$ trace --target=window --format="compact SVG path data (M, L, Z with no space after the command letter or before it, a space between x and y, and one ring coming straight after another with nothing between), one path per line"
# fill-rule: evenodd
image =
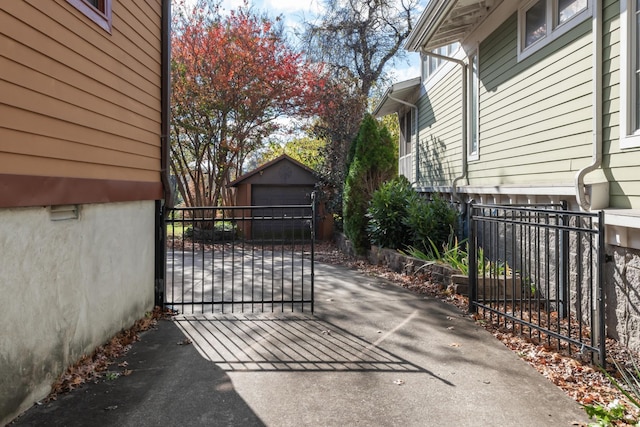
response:
M411 109L400 118L400 131L401 135L400 148L400 157L411 154L412 150L412 140L414 132L415 124L412 115L413 110Z
M621 0L621 17L620 21L621 39L621 110L620 115L621 119L620 126L621 131L620 140L620 148L627 148L640 147L640 34L639 30L640 24L640 0Z
M415 115L413 109L409 109L405 114L399 116L400 133L399 150L399 174L407 177L410 181L414 181L412 166L413 168L412 157L413 136L415 133Z
M532 45L537 41L543 38L546 34L546 5L545 0L540 0L535 3L527 10L524 12L525 16L525 38L524 47L526 48Z
M557 18L556 25L561 25L563 24L587 9L587 0L558 0L557 12L556 17Z
M479 160L479 67L478 69L479 64L477 52L469 56L469 81L468 88L469 92L468 101L468 135L467 142L468 146L467 151L467 158L470 160Z
M67 0L67 2L73 6L106 31L111 33L112 16L111 5L113 0Z
M592 7L591 0L537 0L527 2L518 10L518 60L525 58L573 28L591 16Z
M439 67L447 61L425 54L422 59L422 78L423 82L436 72ZM433 50L434 53L444 56L453 56L455 52L460 48L460 44L456 42Z

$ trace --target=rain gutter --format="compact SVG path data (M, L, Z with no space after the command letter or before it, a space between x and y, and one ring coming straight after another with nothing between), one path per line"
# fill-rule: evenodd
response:
M164 202L165 207L173 207L173 196L169 178L170 170L169 166L170 144L170 116L171 72L171 0L162 0L161 57L161 171L161 181L163 186Z

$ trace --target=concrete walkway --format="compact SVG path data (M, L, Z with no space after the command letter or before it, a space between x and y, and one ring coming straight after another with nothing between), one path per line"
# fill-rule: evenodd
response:
M440 301L416 295L378 278L367 277L349 269L317 263L316 268L316 314L251 314L214 316L182 316L173 321L161 321L157 330L146 332L125 358L132 373L113 380L89 385L48 404L37 406L18 419L15 425L101 426L472 426L568 426L588 419L580 406L458 310Z

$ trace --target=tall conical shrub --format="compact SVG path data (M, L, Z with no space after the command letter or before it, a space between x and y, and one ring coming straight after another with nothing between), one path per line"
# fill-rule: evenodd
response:
M362 122L355 143L355 150L345 182L343 200L343 211L344 231L346 235L352 242L357 253L362 255L369 246L367 234L367 209L372 196L381 184L397 175L397 164L398 160L396 146L388 130L372 116L367 113Z

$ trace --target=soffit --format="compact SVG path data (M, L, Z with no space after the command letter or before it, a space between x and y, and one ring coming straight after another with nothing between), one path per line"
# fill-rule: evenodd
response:
M502 0L431 0L420 17L415 27L405 42L405 49L415 52L428 51L456 42L462 42L485 18Z

